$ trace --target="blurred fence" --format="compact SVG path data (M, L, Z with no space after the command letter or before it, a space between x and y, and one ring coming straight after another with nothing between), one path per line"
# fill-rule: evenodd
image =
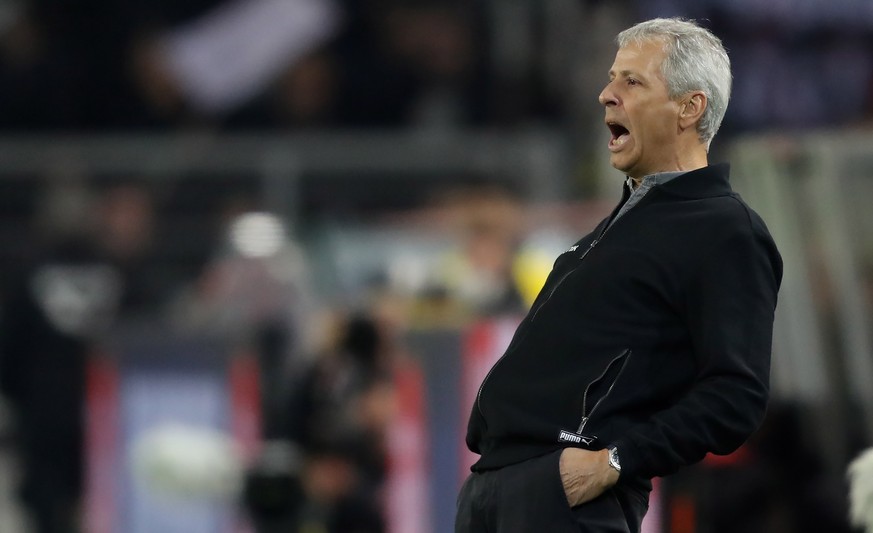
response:
M125 179L149 183L161 191L164 208L159 215L174 228L164 236L163 247L169 258L192 266L210 251L210 226L227 206L243 201L253 208L269 211L284 218L291 226L309 219L341 218L387 210L419 207L434 190L474 182L493 182L511 186L529 200L557 199L563 195L567 165L564 142L559 136L543 132L514 135L470 134L464 135L351 133L283 136L252 136L236 137L201 135L93 137L0 138L0 264L9 265L23 256L28 229L53 189L61 196L70 192L64 185Z
M740 140L731 148L735 186L766 220L784 256L785 273L778 306L774 344L773 388L776 396L800 402L811 409L805 421L807 436L816 443L831 474L841 478L847 459L873 435L873 237L873 214L869 203L873 195L873 137L860 131L786 136L753 137Z
M51 137L12 138L0 139L0 170L3 178L31 175L130 174L152 179L176 179L194 171L214 175L243 174L253 176L260 184L264 207L293 217L298 214L301 189L308 178L322 181L375 178L401 174L402 180L420 186L423 180L444 174L464 175L487 174L517 185L533 199L555 199L562 193L567 163L562 136L547 132L504 134L441 133L424 131L420 133L345 133L301 134L285 136L214 136L206 134L159 136ZM368 189L375 194L392 192Z

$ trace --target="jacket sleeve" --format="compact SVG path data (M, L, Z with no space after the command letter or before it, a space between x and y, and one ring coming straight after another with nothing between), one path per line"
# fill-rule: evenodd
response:
M701 460L707 453L726 454L735 450L755 431L763 419L769 394L770 358L775 307L782 274L782 262L774 243L761 222L754 219L713 242L702 262L692 273L681 306L697 366L694 384L670 407L657 413L645 422L632 427L615 442L621 452L622 476L650 478L669 474L681 467Z

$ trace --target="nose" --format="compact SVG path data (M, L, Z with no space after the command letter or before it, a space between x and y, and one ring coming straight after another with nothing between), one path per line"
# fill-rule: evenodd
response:
M608 83L601 92L598 98L599 103L604 106L608 107L613 106L618 104L618 99L611 87L612 87L612 83Z

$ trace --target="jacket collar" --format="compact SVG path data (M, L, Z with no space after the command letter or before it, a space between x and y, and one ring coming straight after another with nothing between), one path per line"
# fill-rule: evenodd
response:
M658 187L660 191L687 198L703 198L730 195L732 191L729 181L730 164L726 163L720 163L690 171L663 184Z

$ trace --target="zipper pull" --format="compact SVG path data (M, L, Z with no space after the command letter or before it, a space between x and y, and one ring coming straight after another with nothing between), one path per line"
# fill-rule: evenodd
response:
M577 433L582 433L589 419L589 417L585 416L586 417L582 417L580 425L577 431Z
M590 244L589 246L579 258L580 261L585 259L586 257L593 248L598 244L599 240L600 239L594 239Z

